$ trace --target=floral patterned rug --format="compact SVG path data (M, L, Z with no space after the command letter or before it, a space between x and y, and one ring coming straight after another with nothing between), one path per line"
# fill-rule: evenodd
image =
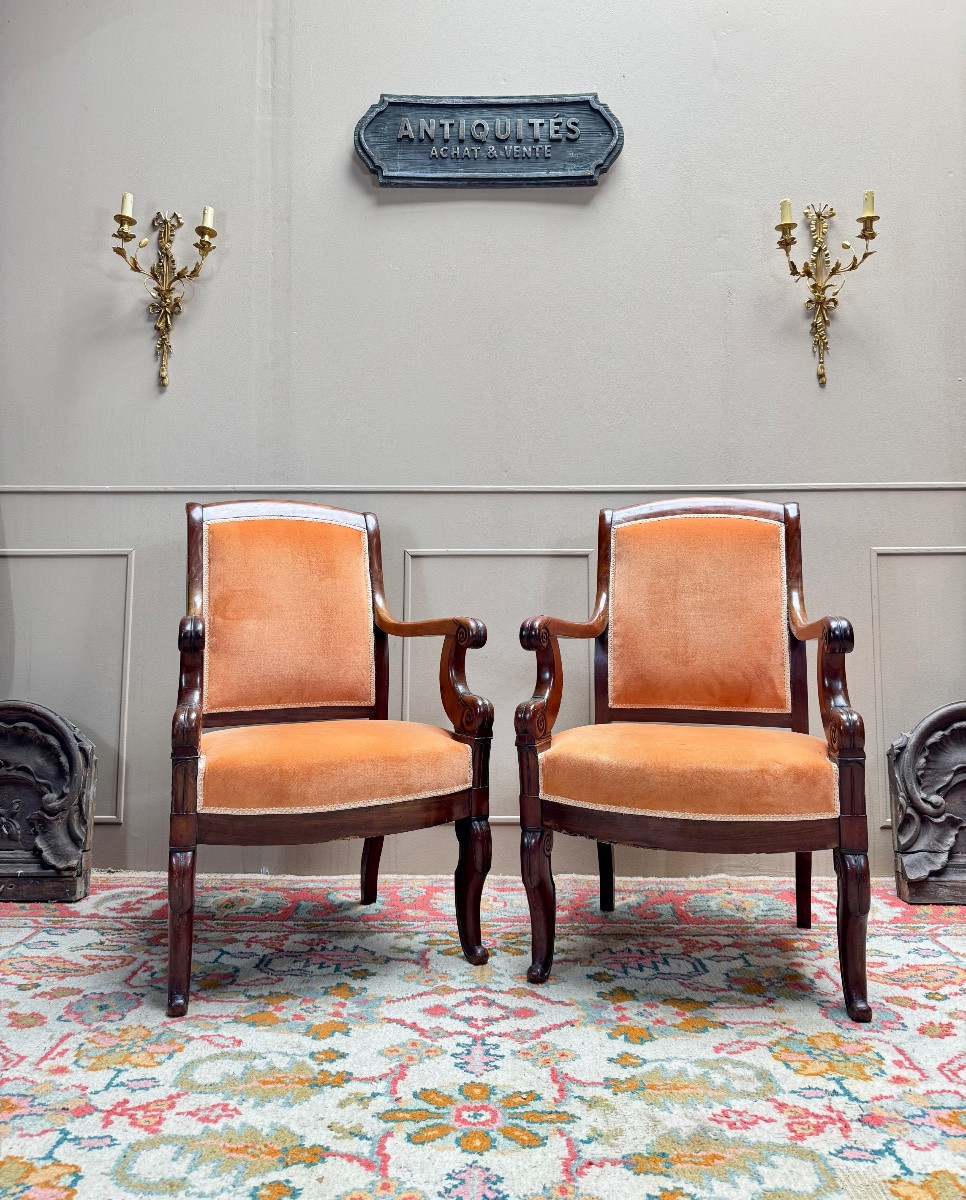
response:
M777 880L723 878L620 881L616 913L601 915L592 878L559 878L558 952L553 977L543 988L526 984L529 936L525 897L518 880L491 877L484 895L484 937L493 954L486 968L473 969L459 956L449 878L386 877L378 906L359 908L354 879L205 876L199 879L193 1000L186 1019L165 1017L166 896L163 876L100 873L89 900L77 905L0 905L0 1196L17 1200L116 1200L162 1196L273 1200L784 1200L788 1198L947 1200L966 1196L966 940L962 909L904 906L886 885L876 888L868 944L873 1025L853 1026L842 1007L836 958L833 884L818 882L812 931L795 930L792 888Z

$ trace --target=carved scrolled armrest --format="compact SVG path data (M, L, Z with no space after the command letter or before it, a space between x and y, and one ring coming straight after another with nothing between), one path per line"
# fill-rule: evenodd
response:
M473 693L468 686L465 673L465 651L483 647L487 639L486 626L480 619L469 617L457 617L415 621L400 621L391 615L380 592L374 590L373 603L375 624L385 633L404 637L443 636L439 672L440 695L443 707L457 734L471 738L492 736L494 709L490 701Z
M537 743L549 737L552 731L553 720L548 720L548 712L547 697L535 696L517 706L514 721L517 744Z
M202 728L202 712L199 704L190 702L179 704L175 711L172 723L172 756L177 757L193 757L198 753Z
M823 711L823 721L831 755L836 758L864 758L864 745L865 735L863 719L858 712L849 706L838 704L830 706L827 719Z
M197 653L203 651L205 643L205 630L204 619L199 616L186 616L181 619L179 628L178 645L181 653Z
M485 644L487 635L484 623L476 618L461 617L434 619L422 621L407 621L399 620L392 616L380 595L375 594L373 598L374 617L377 627L387 634L404 637L423 636L445 636L454 635L465 640L466 648L478 648Z
M476 618L457 617L448 623L456 627L445 636L441 653L439 678L441 699L446 713L458 734L474 737L489 737L492 733L494 709L490 701L473 693L469 688L465 674L465 657L467 649L484 647L487 639L487 631L484 623Z
M830 755L834 759L864 760L864 722L859 713L851 707L846 678L845 655L851 653L854 647L854 632L851 622L844 617L827 616L813 622L808 621L800 602L791 607L789 617L791 632L800 641L819 639L817 668L820 709Z
M453 625L452 634L462 649L481 648L487 643L487 630L483 621L476 618L466 617L455 617L439 623Z
M526 649L536 651L549 644L550 637L563 637L577 639L589 639L599 637L604 631L607 624L607 612L605 604L598 602L595 612L589 620L584 622L575 622L543 615L530 618L522 623L520 633L521 645Z
M537 654L537 681L532 697L518 706L515 715L515 727L518 745L536 743L549 738L562 701L563 677L559 638L590 639L600 637L607 627L608 615L606 589L600 584L594 612L587 621L578 622L542 615L529 618L522 623L519 635L521 646Z
M202 729L202 712L201 707L204 664L205 626L203 617L196 615L182 617L179 627L178 642L181 657L178 702L172 722L172 757L192 757L198 754Z
M843 654L851 653L854 647L854 632L850 621L843 617L827 616L813 622L808 622L803 611L796 612L793 608L790 614L790 626L793 634L799 642L820 639L823 647L834 653Z
M563 675L558 636L593 637L593 632L583 632L592 622L582 623L563 622L547 616L536 616L522 622L519 636L522 648L535 652L537 661L537 679L532 697L518 706L515 715L516 744L534 744L549 738L562 701ZM571 633L561 632L561 626L582 631Z

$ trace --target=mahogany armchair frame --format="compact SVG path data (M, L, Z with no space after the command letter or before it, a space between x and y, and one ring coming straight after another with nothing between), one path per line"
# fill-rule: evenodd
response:
M462 617L403 622L391 616L385 599L379 526L375 515L364 512L371 583L375 669L375 702L370 706L276 708L203 712L205 627L203 615L203 542L206 511L218 510L219 519L298 517L325 506L299 502L262 500L188 505L187 615L179 622L180 683L172 727L172 787L169 860L169 933L168 1016L185 1015L189 996L193 934L195 866L197 845L282 845L364 838L361 866L361 904L376 902L379 863L385 836L454 822L459 851L455 880L457 926L464 955L473 965L482 965L489 957L481 939L480 897L491 862L488 765L493 723L493 704L470 691L465 676L466 651L484 646L488 632L480 619ZM441 701L456 738L472 748L472 787L460 791L400 802L296 814L206 813L197 809L200 746L202 731L242 725L354 718L388 720L388 635L404 637L443 636L439 674Z
M804 607L799 506L743 500L697 498L655 502L615 511L602 510L599 517L597 593L593 614L583 623L540 615L522 623L520 644L536 653L537 681L532 698L518 706L515 717L521 792L521 865L532 921L532 962L527 978L534 983L546 981L552 967L555 929L555 892L550 863L554 830L597 841L602 912L614 909L613 843L670 850L746 853L795 851L797 926L811 927L811 852L832 848L838 884L837 925L839 957L846 1008L853 1022L870 1021L866 977L866 931L870 894L865 786L864 723L849 701L844 660L855 644L852 626L844 617L826 617L810 622ZM608 701L608 637L612 528L646 517L696 515L753 516L784 524L791 697L791 712L733 712L701 709L611 708ZM551 746L553 725L560 709L563 681L559 643L559 637L594 639L595 724L619 720L777 727L809 733L806 641L818 641L818 698L829 755L839 768L839 816L823 819L776 821L737 820L722 821L637 815L562 804L540 798L538 754Z

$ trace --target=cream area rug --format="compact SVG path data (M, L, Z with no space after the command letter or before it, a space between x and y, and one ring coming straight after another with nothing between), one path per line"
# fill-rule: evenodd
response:
M227 1197L233 1200L845 1200L956 1200L966 1196L966 935L963 908L907 907L885 885L875 888L868 947L872 1025L854 1026L842 1006L836 952L833 883L818 881L811 931L795 929L793 887L771 879L621 880L614 914L600 914L593 878L558 878L558 956L548 985L528 985L529 927L525 896L518 879L490 877L484 895L484 936L492 960L474 969L459 955L450 878L385 877L377 906L361 908L352 878L199 876L192 1002L183 1020L165 1016L166 889L160 874L100 874L87 901L74 905L0 905L0 1196L17 1200L132 1200L143 1197Z

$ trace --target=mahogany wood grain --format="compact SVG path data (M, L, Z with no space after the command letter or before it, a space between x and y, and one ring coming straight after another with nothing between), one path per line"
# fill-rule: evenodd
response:
M602 912L613 912L615 907L614 884L614 867L613 846L609 843L598 841L597 846L598 865L600 885L600 908Z
M197 814L199 844L230 845L292 845L398 834L449 823L470 815L470 791L465 790L438 796L378 805L369 805L298 814L279 813L261 814L207 813L203 810Z
M367 837L364 842L360 871L360 904L365 905L370 905L375 903L378 897L378 870L384 842L384 836L377 837Z
M812 922L811 899L812 851L797 851L795 855L796 909L796 923L799 928L807 929L811 928Z
M551 972L554 950L556 905L555 888L551 867L553 836L551 829L545 826L540 830L523 829L521 839L521 870L530 913L532 937L532 962L526 974L530 983L544 983Z
M871 1021L872 1013L867 1000L866 965L867 919L870 908L870 873L868 857L865 853L853 853L837 849L833 854L838 881L837 928L840 965L847 1010L853 1021L865 1023Z
M169 854L169 954L167 1011L169 1016L176 1017L186 1015L189 997L193 936L194 904L194 886L196 851L192 848L182 850L172 849Z
M491 831L487 819L468 817L456 820L455 827L459 848L459 858L454 880L458 931L464 956L472 965L484 965L488 959L488 952L482 943L480 905L483 886L491 865L492 855Z
M661 817L611 811L587 805L566 804L544 799L541 803L544 825L557 831L617 845L626 845L658 850L684 850L693 852L749 854L754 852L787 853L805 848L809 850L833 849L838 843L838 820L831 818L764 822Z

